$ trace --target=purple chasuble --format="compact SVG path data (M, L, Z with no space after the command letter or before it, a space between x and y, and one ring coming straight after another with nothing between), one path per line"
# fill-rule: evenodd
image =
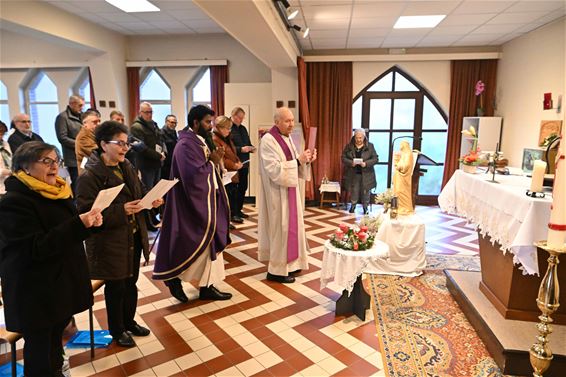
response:
M297 192L296 187L288 187L288 202L289 216L287 244L287 262L291 262L298 259L299 251L298 226L297 219L298 215L297 208ZM291 161L294 160L293 154L281 135L279 129L274 125L269 132L276 140L284 153L287 161Z
M230 244L229 229L229 208L227 196L220 177L205 153L205 144L190 130L179 132L178 143L174 149L171 167L171 179L178 178L179 182L167 194L165 200L165 208L159 242L157 248L153 279L168 280L177 276L189 268L200 255L210 246L210 259L215 261L217 252L221 252ZM216 175L218 188L215 188L214 181Z

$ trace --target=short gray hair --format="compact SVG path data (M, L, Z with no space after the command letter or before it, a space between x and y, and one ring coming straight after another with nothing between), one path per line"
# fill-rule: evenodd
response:
M18 148L14 154L12 161L12 171L17 172L21 170L27 170L31 164L37 162L46 152L55 151L59 159L60 158L60 154L58 150L54 145L48 144L44 142L38 141L31 141L23 144Z

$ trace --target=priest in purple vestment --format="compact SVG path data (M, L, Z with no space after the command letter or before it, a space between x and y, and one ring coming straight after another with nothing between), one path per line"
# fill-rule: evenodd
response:
M227 197L219 171L219 165L224 153L223 148L216 148L212 140L211 130L214 113L208 106L198 105L190 109L187 121L187 127L179 133L178 142L173 153L170 179L178 177L179 181L166 196L166 203L160 238L157 249L153 278L165 281L173 296L182 302L188 302L188 298L183 290L181 281L197 281L200 288L199 299L228 300L233 295L218 290L214 285L224 280L225 276L223 257L223 251L230 243L229 231L230 211Z
M303 269L308 269L308 247L303 219L304 197L301 193L302 180L310 179L310 163L316 160L316 150L308 150L298 153L290 135L294 127L294 116L288 108L282 107L277 110L274 117L275 125L262 137L259 147L259 167L261 182L261 192L259 196L258 243L258 260L263 261L269 261L267 279L273 281L283 283L291 283L295 281L293 275Z

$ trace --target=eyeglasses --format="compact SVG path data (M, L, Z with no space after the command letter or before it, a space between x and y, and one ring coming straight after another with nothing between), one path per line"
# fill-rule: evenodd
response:
M151 114L154 112L152 110L148 110L146 111L141 111L142 113Z
M17 121L14 122L24 123L28 123L30 124L33 122L30 120L19 120Z
M112 140L105 142L109 144L114 144L119 146L123 148L128 148L128 150L131 146L132 145L128 142L126 142L118 140Z
M62 163L62 159L58 158L54 160L54 159L47 157L46 157L36 161L48 166L60 165Z

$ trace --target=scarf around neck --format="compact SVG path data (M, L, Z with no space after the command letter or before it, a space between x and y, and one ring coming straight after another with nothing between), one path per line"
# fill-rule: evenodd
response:
M13 174L16 178L26 185L30 189L38 193L44 197L50 199L54 200L61 199L67 199L72 196L72 192L70 187L64 179L58 176L56 178L56 185L51 185L46 183L35 178L21 170Z

